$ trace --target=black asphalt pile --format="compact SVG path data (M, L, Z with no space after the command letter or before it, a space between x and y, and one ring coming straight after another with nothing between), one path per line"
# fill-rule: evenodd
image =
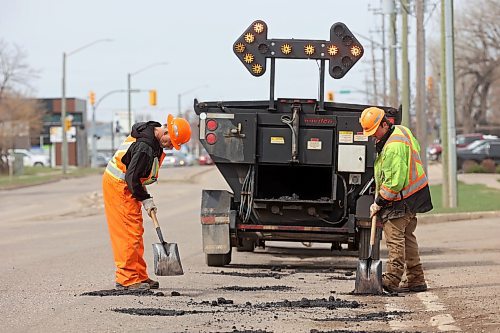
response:
M320 307L329 309L344 308L357 308L361 306L360 302L354 301L348 301L337 298L336 300L334 296L330 296L328 299L324 298L318 299L313 299L303 298L298 301L292 301L286 300L278 302L272 302L260 303L253 306L256 308L282 308L280 307L289 308L315 308Z
M219 272L213 272L208 274L212 274L222 275L233 276L245 277L254 278L264 278L271 277L276 279L280 279L284 276L289 275L287 274L282 274L274 272L269 272L251 273L233 272L229 272L221 271Z
M349 275L350 276L342 275L335 275L327 277L328 280L355 280L356 278L355 276Z
M408 331L381 331L379 330L375 331L369 330L371 331L359 330L343 330L345 329L337 330L321 331L316 329L312 329L311 328L310 333L356 333L422 333L419 331L410 332Z
M280 285L276 285L278 286L273 286L253 287L231 286L218 288L218 289L230 291L290 291L294 289L293 287L286 286Z
M273 333L272 331L258 330L240 330L234 329L234 330L226 332L216 332L219 333Z
M213 311L199 311L195 310L191 311L181 310L173 310L157 308L116 308L111 311L132 315L147 316L181 316L190 314L207 313L213 313Z
M373 321L387 321L402 317L404 315L409 314L412 312L404 311L392 311L384 312L382 311L380 312L361 314L351 317L334 317L330 318L312 319L315 321L328 321L349 322Z
M125 296L129 295L136 296L156 296L160 297L165 295L161 292L155 293L150 290L120 290L112 289L110 290L103 290L87 292L81 294L80 296L101 296L99 297L108 296Z

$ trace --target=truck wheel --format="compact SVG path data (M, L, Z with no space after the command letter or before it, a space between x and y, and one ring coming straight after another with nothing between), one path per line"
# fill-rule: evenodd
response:
M235 249L239 252L254 252L255 247L255 243L253 240L247 239L242 239L241 242L241 246L239 246Z
M231 262L231 250L229 253L225 254L206 254L206 262L207 266L212 267L221 267L227 265Z

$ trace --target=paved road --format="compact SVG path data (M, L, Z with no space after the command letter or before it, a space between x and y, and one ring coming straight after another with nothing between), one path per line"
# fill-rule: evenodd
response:
M161 291L166 296L113 296L107 297L79 296L83 293L113 288L113 263L100 192L100 177L94 176L21 189L1 192L0 211L0 251L4 254L0 263L0 312L2 332L112 332L116 331L177 332L228 332L235 331L298 332L348 330L432 332L445 331L482 332L499 332L500 326L500 219L488 219L420 225L418 231L423 259L431 291L397 297L379 296L362 297L352 295L357 258L344 254L332 257L327 247L315 244L309 248L300 245L276 243L254 253L234 252L231 265L221 270L204 266L199 220L201 188L226 188L215 167L194 167L189 168L162 169L161 182L149 188L159 207L159 218L168 239L179 244L185 275L181 277L160 277ZM315 300L335 298L335 308L311 307ZM146 225L145 243L150 244L157 240L150 221ZM139 316L132 313L149 308L156 316ZM152 250L146 245L146 261L152 265ZM178 310L177 316L170 316L167 310ZM225 287L238 287L240 291L220 289ZM234 302L225 306L221 298ZM263 304L286 300L290 303ZM249 287L262 290L244 291ZM176 290L181 296L171 296Z

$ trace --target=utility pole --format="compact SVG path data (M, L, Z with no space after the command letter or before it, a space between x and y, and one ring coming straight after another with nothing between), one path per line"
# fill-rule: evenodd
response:
M409 73L408 46L408 13L409 9L408 4L408 0L400 0L401 13L402 19L402 29L401 33L402 47L402 110L402 125L409 127L411 126L410 108Z
M442 163L442 204L443 208L450 208L449 193L448 161L448 131L447 122L448 124L447 115L447 94L446 65L445 31L445 0L441 0L441 69L440 73L441 79L441 96L440 100L441 108L440 117L441 115L440 130L441 143L442 151L441 155Z
M375 48L374 42L375 41L371 40L371 45L372 61L372 65L373 85L373 105L378 105L378 95L377 82L378 80L376 70Z
M394 8L394 0L390 0L388 4L392 5L392 10L389 15L390 23L390 43L389 47L390 77L390 103L392 107L398 107L398 90L397 67L397 44L396 27L396 23L397 15Z
M455 96L454 67L454 43L453 4L453 0L445 0L445 37L446 59L446 78L447 82L446 91L447 95L448 135L449 140L448 145L449 152L448 156L449 180L449 202L450 208L457 208L457 182L456 171L457 167L456 162L456 139L455 116Z
M382 68L383 74L383 95L382 93L383 99L383 105L387 105L387 80L386 75L387 77L386 62L386 51L385 30L385 15L383 14L381 15L382 19L382 50L383 58L382 56L383 66L383 70Z
M425 42L424 19L424 0L415 0L416 22L417 27L416 48L416 108L416 131L418 139L420 143L421 151L421 159L425 170L427 173L427 158L426 154L427 146L427 122L425 102L426 98L425 94L426 90L426 86L425 82L426 78L425 71Z

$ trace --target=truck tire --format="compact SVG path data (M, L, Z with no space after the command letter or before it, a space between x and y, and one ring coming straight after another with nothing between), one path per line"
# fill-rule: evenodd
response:
M231 261L231 250L229 253L225 254L206 254L206 262L207 266L212 267L222 267L229 264Z
M365 259L368 257L370 246L370 237L371 229L369 228L361 228L360 230L359 241L359 259ZM374 248L374 252L372 255L372 259L374 259L378 260L380 257L380 251L379 247L375 246ZM377 243L377 239L381 239L381 229L377 228L376 235L376 241Z
M255 247L255 243L253 240L249 239L242 239L241 242L241 246L239 246L235 249L239 252L254 252Z

